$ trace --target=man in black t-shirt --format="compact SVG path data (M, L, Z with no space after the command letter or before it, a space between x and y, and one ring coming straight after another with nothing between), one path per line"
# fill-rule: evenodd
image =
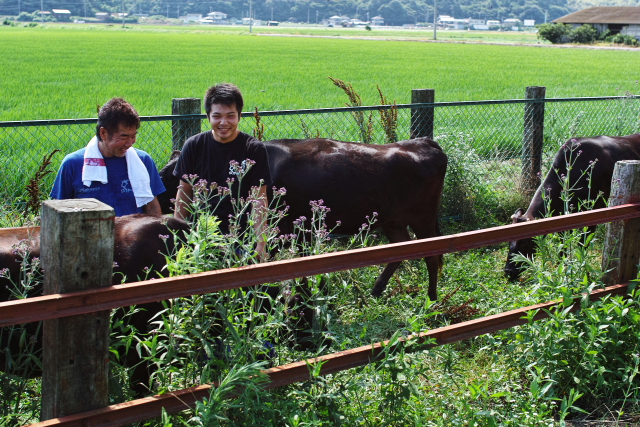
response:
M231 196L227 195L221 200L217 197L212 198L210 204L215 214L221 222L220 227L222 232L229 233L229 215L234 213L231 198L242 197L246 199L252 187L259 187L259 196L253 204L258 219L255 228L257 235L263 235L262 213L267 206L266 186L271 183L267 154L264 145L257 139L237 129L243 107L243 98L237 86L228 83L224 83L209 87L204 98L205 110L212 129L189 138L185 143L173 173L182 180L176 197L174 217L185 220L189 214L187 207L193 197L193 186L182 177L186 175L198 175L198 180L203 179L210 183L215 183L220 187L228 187L227 180L232 179ZM259 238L256 250L260 256L264 256L264 240ZM246 226L246 214L242 214L241 227ZM254 163L245 174L248 165ZM240 182L238 176L244 174Z

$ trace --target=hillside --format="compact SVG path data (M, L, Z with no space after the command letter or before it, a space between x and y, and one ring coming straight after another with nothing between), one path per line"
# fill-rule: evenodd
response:
M380 14L388 25L399 25L433 21L433 0L370 0L366 2L359 0L253 0L252 5L255 19L318 23L334 15L345 15L365 21ZM437 2L437 14L448 15L458 18L492 19L499 20L509 18L532 19L539 23L553 20L576 10L595 5L631 5L635 3L631 0L442 0ZM187 13L200 13L204 15L214 10L225 13L234 20L249 16L249 0L216 0L197 2L178 0L43 0L44 10L59 9L69 9L74 17L93 17L96 12L121 12L123 7L128 14L160 15L171 18L176 18ZM32 13L41 9L41 0L0 0L0 15L15 16L22 12ZM23 21L32 18L23 14Z

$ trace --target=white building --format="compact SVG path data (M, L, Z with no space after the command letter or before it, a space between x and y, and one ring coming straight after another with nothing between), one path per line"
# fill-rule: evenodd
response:
M372 18L371 19L371 25L376 26L383 26L384 24L384 18L380 16L376 16Z
M329 26L334 26L334 27L343 25L343 23L349 23L350 19L348 16L341 16L335 15L329 18Z
M207 14L207 17L213 21L215 23L221 23L221 22L226 20L227 18L227 14L222 12L221 12L214 11Z
M188 13L184 16L180 17L181 21L182 19L184 23L196 22L198 22L203 19L202 18L202 14Z

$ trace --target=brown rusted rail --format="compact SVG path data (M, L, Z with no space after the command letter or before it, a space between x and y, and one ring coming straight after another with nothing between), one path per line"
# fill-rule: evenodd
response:
M28 427L112 427L121 426L160 416L163 408L170 414L193 408L196 401L208 396L215 384L198 386L165 394L136 400L74 415L33 424ZM401 343L411 339L417 339L419 343L426 343L427 348L455 342L527 323L524 317L529 311L538 311L532 319L539 320L549 317L547 311L560 303L552 301L440 328L402 339ZM308 364L322 363L320 374L326 375L368 364L375 360L389 342L385 341L304 361L284 365L263 371L271 379L266 388L276 388L310 379ZM627 292L628 282L595 291L590 294L590 299L594 301L609 295L621 295ZM579 310L581 296L575 298L571 311ZM414 348L424 349L425 345L419 345ZM430 343L435 339L435 344Z
M294 278L430 256L460 251L559 231L639 217L640 213L640 204L629 204L619 206L526 222L446 236L332 253L242 267L114 286L79 292L50 295L0 303L0 327L15 324L75 315L186 296L219 291L286 280Z

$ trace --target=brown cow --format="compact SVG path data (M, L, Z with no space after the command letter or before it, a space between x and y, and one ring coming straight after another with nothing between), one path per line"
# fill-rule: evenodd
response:
M311 218L310 200L323 200L325 206L331 209L327 217L328 229L334 229L336 234L356 234L368 216L378 213L376 227L381 228L391 243L411 240L407 227L411 228L419 239L434 237L439 234L437 220L438 212L447 164L447 157L437 143L427 138L418 138L385 145L371 145L327 139L308 139L304 140L284 139L264 142L268 154L273 186L286 189L285 203L290 207L289 214L280 222L279 227L284 234L292 232L294 221L302 216ZM437 299L437 275L442 263L441 255L425 258L429 274L429 297L433 300ZM161 170L160 174L167 189L165 200L175 197L179 180L172 175L175 159ZM386 266L373 287L372 295L380 297L400 262L395 262ZM164 214L171 211L171 204L165 201L161 205ZM340 221L340 226L334 227Z
M141 279L158 277L155 270L161 270L166 263L163 253L171 253L175 247L171 230L181 234L188 230L187 224L183 221L174 218L142 214L135 214L115 218L114 231L115 238L114 247L114 273L113 285L123 282L134 282ZM8 267L11 280L16 284L20 273L20 254L15 251L15 247L22 241L21 247L28 246L31 258L40 256L40 227L33 227L6 230L0 236L0 269ZM140 395L146 393L149 374L145 365L141 363L136 351L131 349L127 354L127 362L129 366L137 366L131 376L135 391ZM130 323L140 331L147 332L149 325L149 319L163 308L160 302L139 305L140 310L130 318ZM0 278L0 301L7 301L9 297L9 279ZM19 336L10 342L6 342L6 336L2 335L1 350L8 348L15 354L19 347ZM36 338L36 323L27 325L27 332ZM0 365L3 369L6 365L6 352L2 351L0 355ZM42 288L33 289L33 297L41 294ZM33 372L27 373L32 376L39 376L41 372ZM169 236L166 242L159 235ZM13 372L20 375L24 372ZM38 344L43 340L38 339Z
M565 214L564 202L561 198L562 188L560 177L567 174L567 159L574 159L568 178L570 185L575 190L571 192L571 198L567 203L573 207L572 212L582 209L584 200L595 200L594 209L605 207L610 194L611 183L615 162L622 160L640 160L640 134L616 137L602 136L578 138L567 141L555 156L553 164L543 182L534 195L526 212L519 208L512 217L514 224L545 217L549 214L553 216ZM507 260L504 270L506 276L513 280L520 276L523 266L512 258L519 253L529 258L535 253L536 247L533 238L528 238L510 242ZM592 168L592 173L583 173ZM548 204L550 212L546 212Z

